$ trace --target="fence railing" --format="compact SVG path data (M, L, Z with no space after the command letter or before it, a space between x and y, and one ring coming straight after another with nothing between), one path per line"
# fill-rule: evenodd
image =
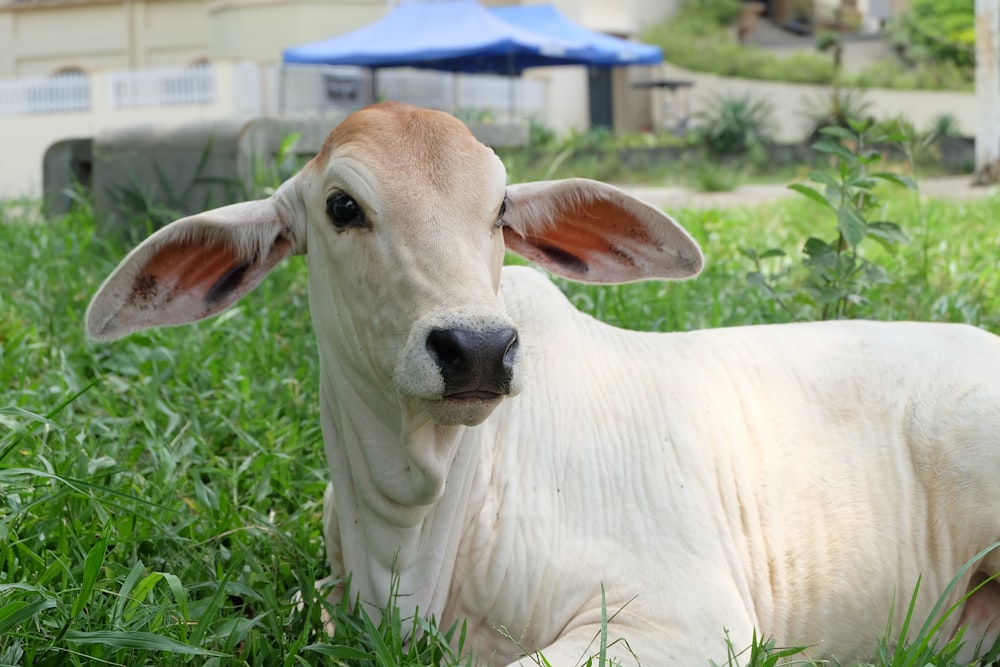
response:
M50 77L29 77L6 80L0 80L0 115L37 114L45 113L85 111L91 108L91 84L89 75L81 73L76 73Z
M171 68L121 71L109 73L112 108L121 109L143 107L155 107L196 104L211 104L215 98L213 69L210 65L182 68Z
M181 105L209 105L226 102L233 114L243 117L268 113L298 117L322 113L330 109L351 110L377 99L397 100L420 106L444 110L472 118L484 112L510 119L542 115L545 109L545 84L536 80L490 75L469 75L402 68L381 70L376 75L363 68L301 65L282 67L276 78L274 68L263 68L251 62L226 65L221 91L219 67L207 65L193 67L119 71L92 74L75 73L51 77L32 77L0 81L0 116L107 110L115 111L145 108L168 108Z

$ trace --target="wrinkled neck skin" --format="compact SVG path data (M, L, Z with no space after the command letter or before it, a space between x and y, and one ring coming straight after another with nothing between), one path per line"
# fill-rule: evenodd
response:
M345 570L351 574L351 596L359 595L376 615L389 601L394 570L399 576L397 604L405 617L419 611L420 615L442 617L451 582L465 507L459 500L468 494L476 453L472 447L459 448L466 426L439 426L404 407L377 400L380 391L354 376L328 354L321 353L321 412L324 441L334 491Z

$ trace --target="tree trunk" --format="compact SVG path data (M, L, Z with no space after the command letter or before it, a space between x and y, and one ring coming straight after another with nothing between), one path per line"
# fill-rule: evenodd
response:
M976 95L979 108L979 121L976 135L975 152L975 183L981 185L997 183L1000 179L1000 0L975 0L976 22L975 34L976 52Z

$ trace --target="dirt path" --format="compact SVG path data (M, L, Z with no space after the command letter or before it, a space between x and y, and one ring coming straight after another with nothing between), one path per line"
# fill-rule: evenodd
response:
M623 189L657 207L670 209L685 208L719 208L741 206L752 206L770 203L796 194L784 183L776 184L752 184L739 186L733 190L725 192L702 192L680 187L625 186ZM973 187L971 176L957 176L921 179L918 183L920 192L924 195L933 198L972 199L990 196L1000 191L997 187Z

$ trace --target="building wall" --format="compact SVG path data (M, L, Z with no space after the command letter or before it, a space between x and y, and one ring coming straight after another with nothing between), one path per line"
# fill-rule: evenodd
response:
M91 0L77 3L55 3L23 2L15 4L0 4L0 78L27 76L47 76L71 68L89 71L108 69L139 68L191 64L210 56L208 23L203 0Z
M644 27L661 22L673 14L682 3L682 0L556 0L554 4L566 15L588 28L626 37L637 37ZM528 1L519 4L530 4Z
M386 0L347 0L335 2L320 0L216 0L207 5L207 16L211 34L212 56L218 58L280 62L282 51L286 47L318 40L349 32L377 20L385 15L387 8Z

